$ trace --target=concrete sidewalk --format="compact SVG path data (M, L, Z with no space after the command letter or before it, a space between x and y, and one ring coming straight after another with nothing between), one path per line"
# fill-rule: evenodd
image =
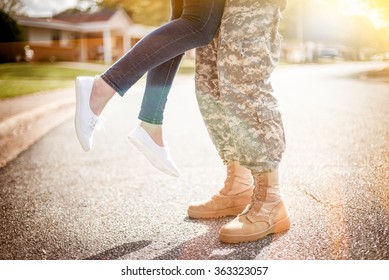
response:
M70 87L44 92L40 92L20 97L12 98L0 99L0 167L5 166L7 163L15 158L43 136L49 131L72 117L74 112L75 97L74 88ZM68 67L74 69L81 69L96 70L102 72L107 69L107 65L102 65L91 63L65 62L58 62L57 64L63 67Z
M42 92L15 98L9 98L0 100L0 167L4 166L10 161L17 157L20 153L24 151L49 131L60 124L72 117L74 109L75 97L73 87L54 90L47 92Z

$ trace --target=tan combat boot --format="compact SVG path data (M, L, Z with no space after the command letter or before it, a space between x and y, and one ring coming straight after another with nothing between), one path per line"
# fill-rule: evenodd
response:
M253 179L250 170L249 170L242 166L237 161L227 162L227 177L224 183L224 187L218 193L208 200L194 202L189 205L188 210L188 216L192 218L215 218L227 216L235 216L242 212L251 201L252 191L252 185Z
M278 172L270 172L268 173L253 173L254 183L254 188L251 202L244 211L233 220L222 227L219 232L219 237L221 241L228 243L236 243L254 241L262 238L269 234L281 232L290 229L290 223L289 216L279 190L278 176Z

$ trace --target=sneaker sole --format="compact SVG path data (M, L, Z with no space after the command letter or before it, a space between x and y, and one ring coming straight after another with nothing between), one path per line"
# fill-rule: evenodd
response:
M206 212L195 211L188 209L187 213L190 218L201 219L205 219L220 218L230 216L236 216L240 214L246 208L247 204L246 205L238 207L225 209L223 210L218 211Z
M75 122L75 128L78 140L82 147L85 152L89 151L90 149L88 146L83 143L80 139L82 138L81 135L80 125L79 122L80 108L81 92L79 82L77 78L75 84L76 98L76 103Z
M279 233L285 231L289 229L291 225L289 216L286 218L278 222L264 231L259 233L244 235L233 235L223 234L219 233L219 238L222 242L229 243L240 243L256 241L270 234L275 233Z

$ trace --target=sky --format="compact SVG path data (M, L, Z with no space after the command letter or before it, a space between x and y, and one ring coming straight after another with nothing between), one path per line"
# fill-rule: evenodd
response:
M64 10L75 6L77 2L77 0L21 0L21 1L25 6L25 12L30 16L50 16Z
M25 12L30 16L51 16L64 10L75 6L78 0L21 0L25 5ZM355 14L366 15L378 26L383 24L379 21L378 13L368 9L366 5L365 1L359 0L337 0L337 1L345 14ZM315 0L318 1L326 1L324 0Z

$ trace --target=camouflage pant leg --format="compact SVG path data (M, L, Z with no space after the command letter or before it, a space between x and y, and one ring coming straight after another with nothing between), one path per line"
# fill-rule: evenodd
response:
M278 32L278 28L281 17L280 6L272 1L244 0L227 0L221 26L218 53L218 67L220 95L229 121L240 163L254 171L259 172L277 169L285 148L285 141L283 125L276 98L274 96L270 81L270 77L279 60L280 46L280 36Z
M205 46L199 47L196 50L196 70L195 75L196 95L200 111L211 139L223 161L237 161L238 158L230 129L228 124L228 120L224 111L220 98L219 86L217 68L217 46L218 36L215 36L215 38L212 42Z
M210 67L218 73L209 74L210 77L218 77L218 93L208 93L208 99L212 96L217 96L221 104L220 112L211 112L215 115L220 114L227 118L224 122L228 125L235 151L241 164L256 172L268 171L277 169L285 147L285 141L282 121L269 79L271 74L278 62L280 47L280 39L278 31L278 26L280 19L280 7L270 1L246 0L227 0L221 24L219 36L216 40L217 53L215 54L217 67ZM207 67L200 65L209 63L209 57L197 56L198 70ZM217 130L216 122L206 122L207 126L214 126L207 129L212 133ZM203 111L207 110L207 100L203 99L199 104ZM199 72L196 79L206 79ZM208 81L196 81L204 84ZM216 145L219 152L221 148ZM203 57L208 59L202 61Z

